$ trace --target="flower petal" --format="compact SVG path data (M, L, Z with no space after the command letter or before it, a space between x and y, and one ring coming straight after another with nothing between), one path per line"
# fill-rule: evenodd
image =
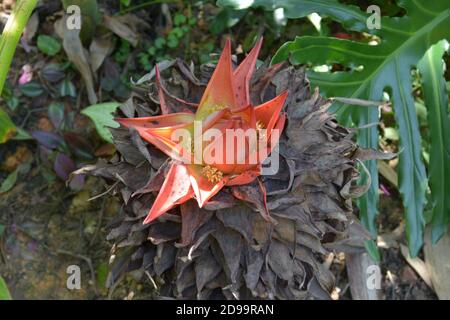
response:
M277 136L275 140L273 142L272 139L268 142L269 148L268 154L270 154L275 146L277 145L285 124L286 119L286 115L283 113L281 113L279 118L272 131L272 134L274 130L278 130ZM264 160L265 159L261 160L264 161Z
M190 185L189 174L185 165L173 163L168 172L160 191L143 223L149 223L165 213L176 205L184 202L191 198L193 194L193 191Z
M170 157L180 161L186 160L191 161L191 153L182 151L190 149L193 126L194 115L189 113L177 113L175 114L171 114L151 117L133 118L124 118L116 119L119 123L129 128L133 128L137 130L142 138L155 146ZM185 133L187 137L186 140L178 141L173 141L174 131L185 129Z
M128 128L132 127L136 129L139 127L144 129L151 128L161 128L182 125L187 123L191 123L194 119L194 115L191 113L184 112L186 113L176 113L164 115L148 117L130 118L116 118L115 120L124 126Z
M203 176L202 171L203 167L199 165L190 165L187 166L190 176L190 182L197 201L200 208L202 208L214 195L218 193L227 182L230 177L224 176L219 182L215 183L210 182L207 178Z
M163 86L161 80L160 73L157 63L155 67L156 79L156 84L158 89L158 93L160 104L161 112L163 115L168 114L170 113L166 103L164 95L164 91Z
M249 170L242 173L237 176L230 179L226 184L226 186L231 186L242 185L250 183L254 181L257 177L261 175L261 173L260 168L256 168L258 169Z
M285 91L273 99L260 105L255 107L256 120L262 122L269 136L278 119L280 112L283 107L285 102L288 95L288 91Z
M261 37L260 39L250 52L234 72L233 76L234 76L236 95L236 101L238 107L243 107L247 106L251 104L249 90L250 83L255 67L258 55L262 45L263 38Z
M233 83L233 75L231 61L231 41L228 39L219 60L215 70L211 78L203 95L196 113L196 119L198 120L203 119L213 112L228 107L232 109L236 107L234 84Z
M261 152L258 155L258 159L260 163L263 163L267 157L271 154L274 148L278 143L285 124L286 119L286 115L284 113L280 114L279 118L273 129L269 138L264 137L267 148L268 149L264 149L265 153ZM277 135L274 139L274 141L272 141L272 134L274 130L278 130Z

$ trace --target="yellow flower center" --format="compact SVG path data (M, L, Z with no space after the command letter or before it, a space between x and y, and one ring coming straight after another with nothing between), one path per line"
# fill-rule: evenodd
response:
M258 120L256 123L256 127L258 139L260 139L264 138L265 134L262 132L261 131L266 128L265 127L264 124L260 121Z
M207 178L209 182L213 183L217 183L221 181L223 177L223 173L219 170L216 168L209 166L211 165L206 165L202 170L202 174Z

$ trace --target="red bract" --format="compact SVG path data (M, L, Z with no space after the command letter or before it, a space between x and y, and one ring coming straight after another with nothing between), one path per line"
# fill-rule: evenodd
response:
M151 117L117 119L118 122L127 127L136 129L143 139L154 145L173 159L165 180L157 197L144 223L148 223L157 218L175 206L195 197L199 206L202 207L225 186L235 186L252 183L261 173L261 164L276 144L283 129L286 117L281 111L287 96L287 91L272 100L257 106L252 106L249 91L250 82L261 46L261 39L240 65L233 71L231 59L231 44L228 40L195 113L186 112L180 113L168 113L168 108L164 100L163 88L161 84L159 71L156 67L156 72L161 108L163 115ZM233 131L237 137L247 130L256 132L256 139L244 135L241 145L236 145L235 140L227 140L226 135ZM176 133L182 130L188 133L189 139L175 139ZM207 162L207 155L212 155L225 161ZM257 183L260 187L265 201L265 191L262 183ZM195 126L201 123L201 131L197 132ZM199 156L196 150L203 150ZM210 137L214 131L214 140Z

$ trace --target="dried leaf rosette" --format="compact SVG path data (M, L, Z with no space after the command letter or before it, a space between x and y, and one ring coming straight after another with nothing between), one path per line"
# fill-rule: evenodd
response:
M270 66L266 63L256 69L255 65L261 44L261 40L237 67L232 61L230 41L226 46L216 66L201 65L199 79L194 74L194 68L178 60L164 63L136 83L132 97L120 107L117 121L123 126L111 129L118 154L108 162L103 161L82 170L114 182L114 191L124 200L121 212L111 224L108 239L114 241L113 253L115 258L111 265L108 285L113 286L124 273L134 270L151 279L155 286L154 296L206 299L218 298L237 299L241 298L278 299L328 298L334 286L333 274L321 264L326 253L343 250L364 251L363 241L370 238L353 216L352 198L361 195L367 188L355 183L359 176L356 166L359 155L365 155L352 140L352 132L340 126L328 111L331 102L320 97L316 90L312 95L303 71L283 64ZM256 134L241 137L241 144L235 145L226 140L227 132L248 132ZM207 161L210 154L215 160L229 157L229 161ZM276 165L276 170L264 170L269 162ZM214 139L210 138L210 129L215 132Z

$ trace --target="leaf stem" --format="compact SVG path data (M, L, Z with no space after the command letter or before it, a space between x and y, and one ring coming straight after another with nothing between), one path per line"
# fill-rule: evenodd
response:
M23 31L29 19L31 14L37 3L37 0L18 0L4 28L0 42L0 94L1 94L14 53Z

